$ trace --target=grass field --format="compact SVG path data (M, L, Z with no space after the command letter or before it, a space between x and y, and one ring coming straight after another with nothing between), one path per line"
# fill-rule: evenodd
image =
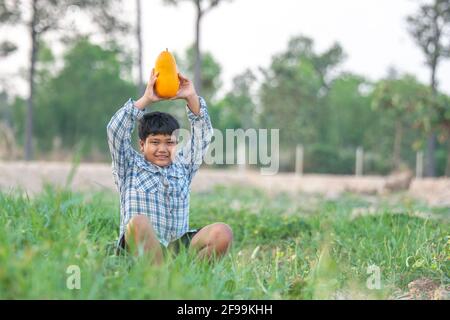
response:
M450 234L449 220L450 208L430 209L418 203L399 196L394 203L379 198L372 214L357 214L359 209L373 206L373 199L347 195L335 200L328 200L315 196L299 195L295 197L284 194L269 196L257 190L218 187L207 193L195 193L191 195L191 227L198 227L218 221L228 222L234 232L235 242L230 254L220 262L212 263L197 261L192 254L183 251L178 255L168 255L163 267L153 267L145 257L115 256L114 249L119 224L118 197L113 193L80 194L48 187L46 191L31 199L18 192L0 193L0 299L267 299L320 299L349 298L386 299L406 290L409 282L422 277L429 278L444 286L449 284ZM72 265L79 266L81 273L81 289L69 290L66 284L68 277L67 268ZM367 268L372 265L379 267L381 289L369 290L366 280L373 275ZM430 213L428 219L417 212Z

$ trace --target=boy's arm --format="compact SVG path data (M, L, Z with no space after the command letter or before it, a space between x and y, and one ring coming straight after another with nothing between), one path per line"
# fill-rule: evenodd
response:
M189 122L191 127L189 140L183 148L180 154L182 158L183 163L188 170L190 178L191 179L201 166L202 162L212 138L213 134L213 130L207 108L207 104L203 98L196 95L192 98L186 99L187 103L186 110Z
M131 141L131 135L135 125L136 120L141 118L144 114L143 109L139 109L133 102L131 99L120 109L119 109L111 119L107 126L107 132L108 142L113 164L113 168L120 181L124 178L127 167L133 151Z
M157 78L158 74L153 70L145 92L141 98L135 102L131 99L120 109L115 114L107 125L107 129L108 143L113 163L113 168L119 180L123 179L130 159L134 150L133 149L131 143L131 136L136 120L141 118L144 114L145 108L153 103L161 100L162 99L155 95L153 88Z

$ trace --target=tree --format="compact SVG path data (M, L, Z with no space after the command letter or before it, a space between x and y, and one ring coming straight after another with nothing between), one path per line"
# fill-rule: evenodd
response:
M436 98L438 84L436 76L440 62L445 58L450 57L450 0L433 0L432 4L425 4L421 5L417 13L407 18L409 26L409 31L412 36L425 55L426 64L430 69L431 73L430 78L430 85L434 95ZM429 135L428 142L426 175L431 176L435 176L436 172L434 155L435 151L436 137L434 131Z
M70 8L78 8L88 14L92 20L103 32L112 33L115 31L123 31L128 28L127 24L120 22L116 17L116 5L121 3L122 0L62 0L58 1L52 0L0 0L0 23L4 25L12 25L21 24L26 26L30 37L31 47L29 62L29 67L27 79L29 90L27 101L25 156L26 160L31 160L33 157L33 147L32 143L33 131L33 118L35 94L35 81L37 57L40 49L39 45L42 41L44 36L50 32L55 31L59 31L70 28L65 25L65 20ZM7 46L10 50L3 50L3 54L12 52L12 46L3 43L1 47Z
M446 156L447 156L444 173L446 177L450 176L450 97L447 95L442 93L438 93L433 100L433 109L431 112L428 110L422 110L420 115L418 117L420 126L425 129L434 128L437 134L437 138L438 142L447 144L446 149Z
M251 91L256 82L256 76L251 70L247 69L242 73L234 77L231 91L226 94L224 98L217 103L212 105L210 109L211 117L215 123L215 127L222 130L229 129L236 129L240 128L245 129L257 127L257 122L256 103Z
M210 11L225 0L164 0L165 3L173 5L177 5L183 1L188 1L193 3L195 7L196 11L195 36L195 42L194 46L195 50L194 78L194 83L197 91L201 94L203 94L202 81L202 68L203 66L202 61L200 37L201 35L201 26L202 18Z
M0 159L14 160L16 153L16 141L13 129L13 117L12 113L11 106L8 95L6 91L0 91Z
M424 113L429 117L433 111L430 106L431 100L431 93L428 87L418 82L414 76L409 75L405 75L401 77L391 77L387 79L380 80L376 85L372 98L372 107L382 112L384 120L392 119L394 123L394 135L392 155L392 164L395 169L400 169L402 162L401 153L404 135L406 130L413 127L418 128L425 128L425 122L427 118L424 117Z
M337 43L321 54L315 53L313 39L301 36L290 40L286 51L274 57L269 68L261 70L263 74L262 84L259 91L262 111L261 124L266 127L283 128L280 132L281 140L285 146L292 146L302 142L318 141L326 135L325 130L326 125L324 101L333 78L332 71L345 57L340 46Z
M450 177L450 96L442 94L438 96L437 108L439 123L439 125L442 131L441 140L446 141L447 143L447 160L445 170L445 176Z
M326 105L325 112L321 116L327 124L323 129L326 135L322 140L317 141L315 149L309 151L312 155L312 163L316 166L315 171L327 173L353 174L355 169L355 152L358 147L364 147L364 172L368 174L387 174L392 168L391 162L393 134L391 117L389 113L384 110L371 107L376 84L360 75L347 72L343 72L332 81L326 97Z
M220 79L221 71L221 67L214 57L210 52L202 52L201 55L203 56L202 61L202 71L201 86L203 89L201 94L210 104L216 96L222 85L221 78ZM181 71L187 74L191 79L195 72L196 55L194 46L190 46L185 52L183 56L175 55L178 66Z
M142 95L145 89L145 84L143 79L142 50L143 52L142 36L141 23L142 11L142 7L141 0L136 0L136 37L138 48L138 74L139 78L138 89L138 96Z
M64 56L64 67L55 75L49 74L44 67L38 72L37 77L43 83L36 89L36 126L35 131L39 148L45 152L52 150L54 138L60 139L62 147L66 150L71 150L81 141L86 141L85 152L97 150L107 155L108 149L105 134L106 125L111 117L128 97L132 97L136 91L136 87L132 82L124 80L124 76L131 75L132 62L125 63L119 59L121 55L119 51L114 49L106 49L92 43L84 37L79 39L69 47ZM44 66L52 64L51 55L49 52L46 58L40 55L39 60ZM41 59L47 59L48 64L42 63Z

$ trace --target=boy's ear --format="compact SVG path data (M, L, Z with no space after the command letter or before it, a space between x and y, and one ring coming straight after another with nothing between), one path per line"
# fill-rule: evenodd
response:
M144 151L144 147L145 141L144 141L141 139L139 139L139 141L140 151L143 152Z

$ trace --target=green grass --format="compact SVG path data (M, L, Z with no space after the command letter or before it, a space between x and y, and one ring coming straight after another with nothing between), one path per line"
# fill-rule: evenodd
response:
M376 299L390 298L397 290L404 291L409 282L421 277L430 278L445 285L449 283L450 231L448 218L450 209L444 208L429 210L435 214L434 218L426 219L413 215L415 211L428 209L409 200L400 201L395 205L380 202L376 214L356 217L352 215L353 209L370 205L364 198L348 195L332 202L319 197L300 195L294 197L284 194L269 196L260 191L228 188L217 188L208 193L194 193L191 197L191 227L198 227L220 221L228 223L234 231L235 243L229 255L219 262L211 264L199 261L186 252L168 257L162 267L153 267L145 257L114 256L114 248L119 226L118 197L113 193L79 194L47 187L46 191L32 199L19 192L0 193L0 299L313 299L334 298L338 292L345 292L348 297ZM381 290L370 290L366 288L367 268L376 264L381 270ZM65 284L69 275L65 272L70 265L78 265L81 271L81 290L69 290Z

